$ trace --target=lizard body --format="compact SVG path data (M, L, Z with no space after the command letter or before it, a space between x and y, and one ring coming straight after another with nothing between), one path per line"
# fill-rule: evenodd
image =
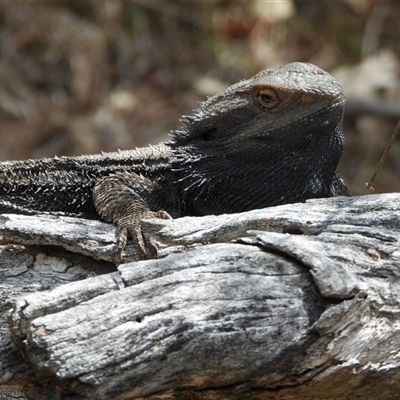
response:
M184 127L174 132L171 141L144 148L98 155L9 162L0 163L0 213L11 212L23 213L62 212L68 215L111 221L117 224L120 233L118 244L121 253L125 245L128 234L132 236L140 258L153 257L156 253L153 245L141 235L140 220L146 217L158 217L162 218L239 212L264 207L304 201L309 198L327 197L350 194L336 171L344 143L342 123L345 100L341 86L331 75L311 64L293 63L279 68L261 71L251 79L242 81L201 103L194 115L183 117Z

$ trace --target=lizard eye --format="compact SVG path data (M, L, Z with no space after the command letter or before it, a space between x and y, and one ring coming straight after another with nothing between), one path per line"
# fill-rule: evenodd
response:
M261 106L266 109L270 110L276 107L280 102L280 100L277 94L274 90L267 88L265 88L260 90L257 94L257 99Z

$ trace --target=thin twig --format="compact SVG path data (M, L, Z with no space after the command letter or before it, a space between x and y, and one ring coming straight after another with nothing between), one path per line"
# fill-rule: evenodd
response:
M367 188L371 190L375 190L373 189L372 184L381 166L384 162L400 130L400 118L395 128L391 138L379 162L377 166L373 175L368 183L366 183Z

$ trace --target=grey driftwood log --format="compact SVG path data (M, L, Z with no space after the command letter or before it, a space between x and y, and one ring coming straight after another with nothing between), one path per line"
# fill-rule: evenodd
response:
M0 398L11 389L14 398L39 399L347 399L393 399L398 397L400 384L400 193L359 197L323 199L236 214L172 220L149 220L145 225L146 232L154 237L160 248L160 259L125 263L112 272L116 233L112 226L105 223L44 215L33 217L6 215L1 217L1 233L4 240L19 245L4 245L0 260L2 312L0 348L2 352ZM134 256L129 247L127 258Z

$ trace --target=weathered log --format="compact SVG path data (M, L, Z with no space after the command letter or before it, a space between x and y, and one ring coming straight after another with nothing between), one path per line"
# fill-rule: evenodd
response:
M27 398L94 399L163 398L189 399L282 399L286 398L329 399L361 398L366 399L394 399L400 388L400 268L400 194L387 194L360 197L324 199L231 215L145 221L145 232L155 238L163 258L122 264L113 272L62 285L59 278L71 268L80 269L82 275L91 275L110 271L110 264L87 257L97 252L97 258L112 260L114 256L115 230L108 224L50 216L26 217L2 216L3 237L27 247L16 254L3 249L3 298L7 300L7 308L13 305L9 328L1 321L2 364L10 373L1 382L20 384ZM44 249L47 253L48 267L55 275L50 275L45 292L33 277L39 255ZM23 283L17 297L10 287L18 285L18 278ZM51 228L50 221L56 221L57 228ZM62 267L61 256L69 267ZM87 256L72 255L71 250ZM31 247L51 244L55 247Z

